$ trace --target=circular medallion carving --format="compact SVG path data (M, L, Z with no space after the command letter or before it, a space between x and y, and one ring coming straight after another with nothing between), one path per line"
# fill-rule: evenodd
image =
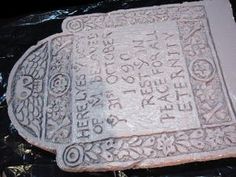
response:
M214 77L215 69L214 65L212 63L205 59L197 59L193 61L190 65L190 72L192 76L194 79L206 82L211 80Z
M56 96L60 96L66 93L68 90L70 86L70 78L67 74L63 73L58 73L60 74L56 74L51 77L49 81L49 89L50 93Z
M68 21L66 25L66 28L68 31L73 33L81 31L84 27L83 22L81 19L73 19L69 21Z
M63 157L63 161L66 165L70 167L74 167L80 165L83 161L84 154L84 150L82 146L77 144L73 144L69 146L64 150Z

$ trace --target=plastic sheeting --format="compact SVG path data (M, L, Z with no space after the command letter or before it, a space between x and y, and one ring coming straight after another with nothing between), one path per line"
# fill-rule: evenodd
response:
M170 0L161 0L157 1L149 0L125 0L121 1L115 0L108 0L106 1L97 1L96 3L71 7L71 8L55 10L43 13L32 14L24 17L12 19L7 21L5 19L3 24L0 19L0 177L68 177L72 176L87 177L181 177L232 177L236 176L236 159L225 159L208 162L194 163L170 167L151 169L130 170L122 171L98 173L69 173L61 171L57 166L55 160L55 155L31 145L19 136L16 130L12 125L8 116L6 100L6 94L7 80L10 72L14 64L29 47L36 44L36 42L53 34L61 32L61 24L63 19L69 16L85 14L97 12L106 12L114 10L157 5L182 2L184 1Z

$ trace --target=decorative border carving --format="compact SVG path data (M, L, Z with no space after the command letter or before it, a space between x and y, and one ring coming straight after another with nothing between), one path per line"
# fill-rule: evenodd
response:
M221 79L220 72L217 68L216 57L212 54L215 52L210 43L207 35L209 27L204 6L197 5L195 6L157 7L146 9L139 9L124 11L113 12L109 14L90 15L86 15L69 19L63 22L63 31L72 33L76 33L82 31L87 31L96 29L113 28L130 25L152 23L168 21L176 21L178 25L181 43L186 62L188 68L193 92L197 106L201 125L210 125L216 127L208 128L203 128L192 130L188 130L177 132L165 132L152 135L126 137L118 138L111 138L94 142L81 144L79 143L74 143L66 147L62 158L65 165L71 168L75 167L80 168L85 168L91 164L105 164L111 162L133 162L146 159L156 159L162 157L175 156L192 153L214 151L219 150L236 145L236 125L226 126L217 126L217 124L231 122L232 120L229 104L226 99L228 97Z
M69 143L71 140L72 129L71 131L72 124L71 95L71 83L70 79L71 71L71 65L72 61L71 60L72 48L73 40L72 35L62 35L57 37L56 37L51 40L51 58L50 65L48 69L48 76L47 105L46 116L45 137L46 141L56 143Z
M201 129L190 130L175 132L162 133L150 135L140 136L136 136L120 138L111 138L94 142L88 143L74 143L66 147L62 156L64 164L69 167L84 167L88 166L92 164L99 164L113 162L117 162L138 161L148 159L156 159L171 156L175 156L192 153L212 151L219 150L236 145L236 124L232 124L234 125L216 127Z
M104 165L113 162L134 162L147 159L154 159L184 155L192 153L210 152L225 149L229 147L236 147L236 124L232 123L234 117L227 93L222 78L213 45L213 41L209 36L210 31L204 6L198 5L192 6L168 6L129 10L125 10L104 14L86 15L67 19L62 23L63 33L48 38L38 46L29 49L27 55L22 57L20 62L17 67L13 69L14 74L10 76L14 79L10 86L9 103L13 113L9 113L11 118L16 120L24 130L35 138L31 141L36 144L36 140L44 140L42 146L50 145L50 149L56 149L58 152L57 156L62 159L63 167L77 170L84 169L94 164ZM87 143L80 143L72 142L72 114L71 91L72 87L69 75L72 75L72 63L73 37L75 33L92 30L119 27L140 24L159 23L167 21L176 21L178 26L182 48L189 74L191 85L198 111L199 119L203 128L187 130L175 132L165 132L148 135L105 139ZM57 143L63 143L62 147L56 148ZM45 124L45 131L41 129L44 122Z

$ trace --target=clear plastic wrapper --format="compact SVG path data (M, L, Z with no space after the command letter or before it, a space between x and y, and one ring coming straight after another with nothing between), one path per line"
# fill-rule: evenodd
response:
M138 0L125 0L121 1L113 0L107 1L98 1L95 3L83 5L41 13L32 14L22 17L15 18L8 21L0 22L0 177L45 177L52 176L63 177L65 176L96 177L177 177L181 176L188 177L192 176L195 177L232 177L236 176L236 159L224 159L215 161L194 163L169 167L150 169L131 170L99 173L69 173L61 171L57 166L55 160L55 155L31 145L18 135L17 131L12 125L8 116L6 100L6 91L8 76L14 64L29 47L36 44L36 42L53 34L61 32L61 24L63 19L69 16L100 12L107 12L115 10L165 4L174 3L180 3L184 1L170 0L164 0L156 1L148 0L144 1Z

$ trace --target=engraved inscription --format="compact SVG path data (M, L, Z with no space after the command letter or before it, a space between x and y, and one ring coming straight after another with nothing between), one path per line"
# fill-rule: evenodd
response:
M140 25L133 27L125 27L103 31L93 31L76 35L75 42L74 74L75 76L75 94L74 98L75 105L74 109L76 113L76 134L78 141L92 141L106 138L110 136L137 135L167 131L179 130L199 127L200 125L188 74L187 66L182 52L177 25L175 22L162 23L160 26L151 24L147 25Z

